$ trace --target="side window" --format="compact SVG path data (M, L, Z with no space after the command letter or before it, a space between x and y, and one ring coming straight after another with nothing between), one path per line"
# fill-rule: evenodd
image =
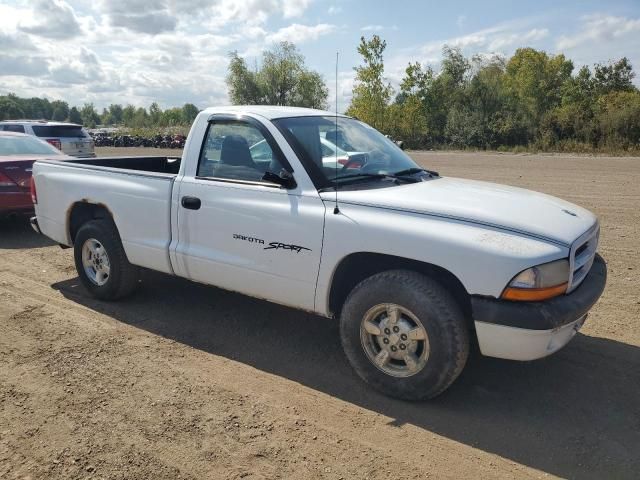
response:
M278 174L283 167L281 161L259 129L247 123L229 121L231 122L218 122L210 124L207 131L198 165L197 176L249 181L263 181L264 174L268 171Z
M6 124L3 126L3 130L6 131L22 133L26 133L23 125L14 125Z

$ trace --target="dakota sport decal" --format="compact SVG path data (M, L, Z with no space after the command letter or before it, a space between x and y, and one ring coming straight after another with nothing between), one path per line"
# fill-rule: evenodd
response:
M275 250L282 249L287 250L294 251L299 254L301 250L304 250L311 251L311 249L304 247L290 244L286 244L279 242L270 242L268 247L265 247L264 250L277 249Z
M264 247L263 250L285 250L294 252L299 253L303 250L312 251L311 249L305 247L292 244L288 244L281 242L269 242L267 247ZM265 245L265 240L255 237L239 234L233 234L233 239L240 240L260 245Z

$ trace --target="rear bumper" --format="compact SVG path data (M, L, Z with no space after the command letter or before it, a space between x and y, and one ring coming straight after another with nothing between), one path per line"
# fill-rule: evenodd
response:
M12 214L17 214L26 215L34 213L34 207L31 199L30 192L26 191L4 192L0 192L0 217L6 216Z
M34 231L39 234L42 234L41 230L40 230L37 218L36 216L30 218L30 224Z
M568 343L583 324L589 311L600 297L606 284L607 270L605 261L597 254L592 267L581 285L568 295L563 295L543 302L515 302L479 297L472 297L472 306L477 336L482 354L493 357L517 360L531 360L544 357L555 352Z

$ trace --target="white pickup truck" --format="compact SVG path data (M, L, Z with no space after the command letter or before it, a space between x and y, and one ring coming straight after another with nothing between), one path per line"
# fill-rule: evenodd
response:
M91 295L110 301L131 293L139 283L139 267L148 268L330 317L339 317L342 345L357 374L374 387L390 395L407 399L431 398L442 392L458 377L467 360L470 343L476 340L483 355L514 360L530 360L546 356L563 347L576 333L605 288L606 264L596 252L600 225L591 212L551 196L502 185L445 177L420 167L390 140L357 119L316 110L281 107L225 107L203 110L193 124L181 159L138 157L36 162L33 170L32 193L36 212L32 227L64 246L74 247L78 276ZM344 152L331 161L325 147L329 141L337 147L328 152Z

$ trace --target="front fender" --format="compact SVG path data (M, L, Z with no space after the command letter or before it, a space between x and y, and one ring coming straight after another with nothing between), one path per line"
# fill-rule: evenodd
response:
M319 272L316 299L316 311L326 315L330 313L329 298L334 274L342 259L353 253L366 252L397 256L434 265L446 270L458 278L469 294L493 297L499 297L507 283L521 271L535 265L567 257L569 252L568 248L524 235L463 221L360 205L340 204L340 214L327 213L322 258Z

